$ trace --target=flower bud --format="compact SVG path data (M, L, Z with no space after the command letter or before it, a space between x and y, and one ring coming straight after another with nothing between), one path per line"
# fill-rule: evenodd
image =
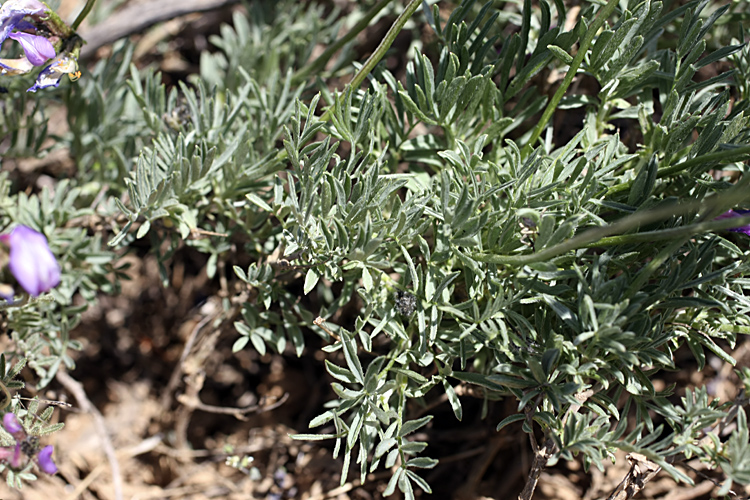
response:
M17 418L15 414L9 412L4 415L3 420L3 426L8 433L14 435L20 432L23 432L23 428Z
M54 462L51 457L54 450L54 445L47 445L38 453L37 457L37 461L40 469L44 472L48 474L56 474L58 470Z
M14 228L10 234L0 236L0 240L6 243L10 248L8 265L11 272L23 289L29 294L35 297L48 291L60 283L60 268L48 245L46 237L42 234L28 227L20 225Z

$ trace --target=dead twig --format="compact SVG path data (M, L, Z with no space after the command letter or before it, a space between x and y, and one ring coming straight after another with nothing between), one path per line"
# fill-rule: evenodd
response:
M102 447L108 460L112 475L113 480L114 494L116 500L122 500L123 496L123 491L122 478L118 459L101 413L91 402L87 396L81 383L72 378L69 374L63 370L58 370L56 378L76 399L81 411L92 414L95 429L101 441Z
M156 435L142 441L142 442L128 448L116 451L117 456L121 458L129 458L146 453L157 447L162 440L162 435ZM88 487L106 468L106 464L101 463L94 468L81 482L77 484L74 492L67 496L67 500L76 500Z
M324 321L325 321L322 317L318 316L313 322L313 324L319 327L325 331L326 333L337 341L340 341L340 337L332 331L325 325Z
M661 471L661 467L643 455L636 453L631 453L626 456L631 465L631 469L619 485L606 500L626 500L631 498L645 487L646 483L652 479ZM748 401L743 389L741 390L735 400L734 407L708 432L718 435L727 427L736 415L737 409ZM711 482L716 487L721 486L719 482L686 463L684 455L670 457L669 463L679 464L694 471L698 475ZM707 434L701 441L712 442ZM730 490L730 494L737 496L736 492ZM690 498L689 494L684 498Z
M238 0L162 0L143 3L137 3L116 12L105 21L87 30L82 30L81 35L88 43L81 49L81 59L86 59L92 56L100 47L112 43L121 38L140 32L153 25L195 12L203 12L218 9L238 2Z
M156 492L152 492L140 493L133 496L133 500L161 499L168 498L186 498L199 493L203 493L210 498L218 498L225 497L232 491L228 488L222 487L211 487L208 492L205 485L192 485L183 487L170 489L166 489Z
M532 432L529 433L531 445L534 456L525 486L518 498L520 500L531 500L540 477L550 457L555 453L557 448L553 440L549 438L545 441L543 447L539 447L533 432L533 417L536 406L532 407L527 406L525 410L527 423ZM576 394L575 397L578 403L570 406L563 417L562 421L564 425L570 415L576 413L595 392L593 388Z
M713 485L712 487L721 488L722 486L721 482L709 476L702 471L697 469L686 462L682 461L681 465L686 468L691 470L697 475ZM730 489L726 492L737 500L745 500L749 498L748 496L742 496L730 488ZM743 389L738 397L744 396L744 389Z
M627 458L631 465L631 468L625 477L613 492L607 498L607 500L626 500L632 498L645 487L645 485L661 471L661 467L647 458L646 456L636 453L628 453Z
M184 365L186 359L190 353L201 330L210 322L218 316L215 311L214 314L207 314L202 320L197 323L191 331L179 360L172 373L169 381L161 396L160 404L164 410L168 410L172 399L172 394L180 382L180 377L183 373Z
M204 404L197 396L192 398L185 394L181 394L177 398L180 403L195 410L203 411L208 413L232 415L239 420L246 421L247 419L246 415L250 413L263 413L279 407L288 399L290 393L286 393L275 402L266 406L263 399L260 403L241 408L223 407Z
M354 480L346 483L344 485L324 493L309 497L309 500L322 500L335 498L363 485L359 479ZM387 470L372 474L369 474L366 478L368 482L375 483L373 482L391 477L393 473L391 470Z
M527 481L521 493L518 497L519 500L531 500L540 477L549 459L554 454L555 446L553 439L547 439L543 447L539 448L536 443L533 433L530 433L530 438L532 442L532 446L535 450L532 465L528 475Z
M674 490L665 496L663 500L693 500L704 497L709 494L716 487L710 482L705 480L705 482L698 484L693 487L676 490ZM733 496L734 500L742 500L747 497L739 497Z

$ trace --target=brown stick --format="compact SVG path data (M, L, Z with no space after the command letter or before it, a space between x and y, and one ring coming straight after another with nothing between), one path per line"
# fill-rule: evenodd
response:
M161 442L163 436L157 435L146 439L134 446L125 449L117 450L117 456L124 458L130 458L150 451L157 447ZM107 464L100 463L78 484L73 492L66 497L66 500L76 500L80 498L83 493L104 470Z
M539 448L533 432L533 416L535 409L527 406L525 410L527 424L532 431L529 435L534 456L531 468L524 488L518 498L520 500L530 500L533 496L538 481L549 459L556 451L556 446L553 440L548 438L545 442L543 448ZM578 412L583 405L595 392L592 388L574 395L578 403L570 406L563 417L562 421L564 425L571 414Z
M661 471L661 467L649 460L646 456L636 453L628 453L627 458L631 465L631 468L625 477L615 490L610 495L606 500L625 500L630 499L643 489L647 483L657 475Z
M538 481L550 457L554 453L555 445L553 439L547 439L543 447L539 448L536 443L533 433L529 435L532 442L532 448L534 448L534 457L527 481L521 493L518 497L518 500L530 500L533 496Z
M161 0L135 4L117 12L103 22L79 34L88 42L81 50L81 59L89 58L95 53L97 49L129 35L139 32L157 23L195 12L203 12L220 8L231 4L238 3L238 0Z
M224 407L209 405L202 402L197 395L192 398L184 394L178 396L177 400L183 405L191 408L209 413L231 415L242 421L247 421L246 415L252 413L263 413L279 407L288 399L290 393L285 393L280 399L271 404L265 405L263 399L260 404L255 404L242 408Z
M114 494L116 500L122 500L123 496L122 481L119 462L110 438L103 416L99 411L91 402L87 396L81 383L75 380L63 370L58 370L56 374L56 378L68 391L74 395L81 410L92 415L95 429L100 438L102 447L109 462L113 480Z
M217 316L216 312L213 314L207 314L202 320L197 323L191 331L179 360L172 373L169 381L161 396L160 403L164 411L168 411L172 401L172 395L174 391L180 383L180 378L183 372L185 361L192 350L199 333L208 323L214 320ZM217 306L217 311L221 310Z

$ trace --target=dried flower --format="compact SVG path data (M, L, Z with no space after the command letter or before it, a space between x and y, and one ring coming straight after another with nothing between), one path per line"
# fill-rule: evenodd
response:
M416 309L417 302L416 297L412 294L407 292L401 291L397 291L395 298L395 305L398 312L403 316L411 316Z
M35 92L40 89L52 87L58 87L61 79L66 74L70 77L71 81L76 81L81 75L78 66L77 60L73 56L65 55L58 58L48 66L43 69L38 76L35 84L26 91L29 92Z
M9 261L8 266L11 272L23 289L29 294L35 297L51 289L60 283L60 267L49 248L46 236L26 226L21 225L14 228L10 234L0 235L0 240L10 246Z

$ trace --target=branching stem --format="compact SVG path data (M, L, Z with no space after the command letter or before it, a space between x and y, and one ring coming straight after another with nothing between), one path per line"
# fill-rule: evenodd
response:
M518 495L518 500L530 500L533 496L538 481L550 457L554 452L555 445L552 439L547 439L543 447L537 449L534 453L534 457L527 481L522 492Z

